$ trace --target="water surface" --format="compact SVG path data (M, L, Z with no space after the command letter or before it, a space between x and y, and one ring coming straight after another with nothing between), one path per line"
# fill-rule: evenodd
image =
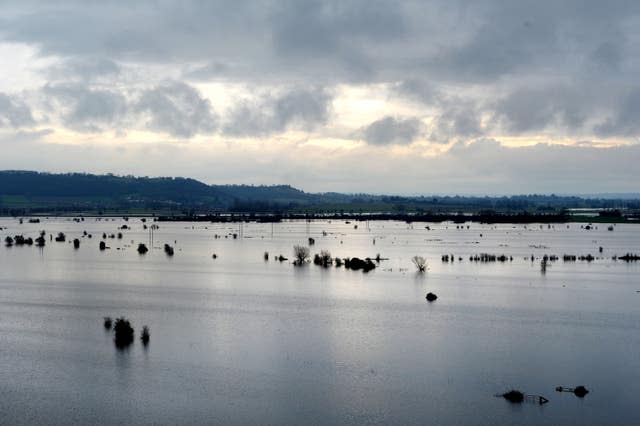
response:
M19 224L17 218L0 219L0 236L20 234L36 237L40 228L47 231L47 247L0 247L0 412L4 424L176 423L295 424L305 423L482 424L638 424L637 396L640 392L640 265L611 260L611 256L640 251L640 226L618 225L609 233L605 224L587 232L578 225L466 225L386 222L329 222L262 224L159 223L150 252L141 257L135 249L139 241L149 244L149 234L139 219L94 220L43 219L40 224ZM295 267L288 262L263 261L263 252L291 257L293 244L306 244L308 236L315 238L312 254L326 248L335 256L386 257L377 269L366 274L341 268ZM138 333L144 324L151 328L151 343L145 349L138 340L126 351L118 351L102 325L103 316L129 317ZM548 397L551 403L512 405L492 395L514 388ZM523 259L546 254L599 255L594 262L554 262L543 275L538 262ZM469 263L468 256L484 252L513 256L511 263ZM553 391L555 387L583 384L593 391L583 399ZM126 222L123 240L107 239L108 251L97 250L102 233L115 233ZM428 257L428 273L417 274L409 259L416 254ZM67 233L67 243L49 242L48 234ZM162 249L164 242L174 246L176 255L167 258ZM441 263L441 254L455 254L455 263ZM429 290L440 296L434 304L424 301ZM74 251L70 239L81 238L81 248ZM92 239L81 237L84 230L94 235ZM224 236L242 232L239 239Z

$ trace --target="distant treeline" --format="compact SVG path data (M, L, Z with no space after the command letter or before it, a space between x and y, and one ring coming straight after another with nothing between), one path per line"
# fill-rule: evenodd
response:
M458 196L399 196L360 194L322 193L310 194L287 185L262 186L240 185L209 185L190 178L161 177L157 178L76 173L54 174L29 171L0 171L0 214L15 216L25 215L118 214L151 214L169 217L198 217L204 214L215 215L221 213L268 214L284 216L291 215L328 213L340 217L354 217L366 213L375 213L377 217L386 216L401 217L444 217L455 216L460 212L472 214L478 219L487 215L481 212L491 211L516 217L523 213L563 218L565 209L594 209L606 212L620 209L625 217L637 217L640 210L640 199L614 199L548 195L521 195L496 197Z
M484 211L477 214L416 213L382 213L372 214L350 213L316 214L285 213L281 214L231 214L159 216L157 221L172 222L180 221L193 222L213 222L220 223L246 221L252 221L264 223L279 222L286 220L314 220L369 221L395 220L409 223L418 222L439 222L450 221L456 223L474 222L487 223L563 223L569 221L571 216L565 213L554 214L550 213L533 214L528 212L512 213L502 213L491 211Z

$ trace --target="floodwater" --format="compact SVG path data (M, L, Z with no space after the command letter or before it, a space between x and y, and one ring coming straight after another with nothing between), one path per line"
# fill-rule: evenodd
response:
M0 236L20 234L35 237L42 228L47 231L47 247L0 247L0 423L7 424L202 424L365 424L640 424L640 356L640 262L612 261L611 256L640 251L640 226L617 225L612 233L602 224L588 231L578 225L466 225L387 222L290 222L275 224L223 224L159 223L150 253L138 255L137 242L149 243L150 235L138 218L76 222L66 219L44 219L38 224L19 224L17 219L2 218ZM370 273L309 265L298 267L272 259L279 254L292 258L292 245L306 243L308 237L316 238L311 253L326 249L338 257L388 257ZM127 350L116 350L112 334L103 328L103 316L127 316L136 330L136 341ZM566 254L601 256L593 262L552 262L542 275L539 261L524 260L525 255ZM549 398L549 404L512 404L493 395L513 389ZM513 255L513 262L470 263L469 255L484 253ZM554 387L584 385L591 391L585 398L555 392ZM126 222L123 240L107 239L108 250L97 250L102 233L115 233ZM424 255L430 264L427 272L419 275L410 262L413 255ZM145 349L138 337L143 324L151 328L151 341ZM48 240L59 231L68 235L65 244ZM175 247L175 256L167 257L161 248L165 242ZM442 254L455 254L456 262L442 263ZM429 290L439 296L432 304L424 299ZM82 240L77 251L69 241L76 237ZM81 237L84 229L94 238ZM236 232L239 239L224 236Z

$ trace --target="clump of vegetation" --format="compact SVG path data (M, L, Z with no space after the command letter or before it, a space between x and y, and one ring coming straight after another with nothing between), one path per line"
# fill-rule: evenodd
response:
M169 256L173 256L174 254L174 248L168 244L164 244L164 252Z
M217 259L218 255L215 253L212 254L212 259Z
M80 240L76 238L73 241L73 245L75 249L79 249L80 245Z
M289 259L285 257L281 254L277 257L277 259L279 262L283 262Z
M137 250L139 254L145 254L149 251L148 250L147 246L143 243L139 243Z
M117 239L121 239L123 238L123 234L120 232L118 232L117 235Z
M27 245L33 245L33 241L32 237L26 238L22 235L16 235L14 238L14 244L18 246Z
M264 254L264 260L267 261L269 260L269 252L265 251Z
M40 235L39 237L35 239L36 246L39 247L44 247L46 243L46 241L43 235Z
M511 390L501 395L503 398L512 403L522 403L524 400L524 393L517 390Z
M308 243L310 246L315 244L315 239L310 237L308 239Z
M431 292L430 292L426 294L426 299L428 302L432 302L435 301L438 297L437 295Z
M413 265L414 264L418 271L419 272L425 272L427 267L427 262L425 258L417 255L412 258Z
M540 266L542 275L543 274L545 274L547 269L548 263L547 259L546 258L542 258Z
M556 391L561 392L570 392L580 398L584 398L589 392L589 391L585 386L581 385L580 385L573 388L560 386L556 387Z
M106 243L104 241L100 241L99 245L99 249L100 251L104 251L106 248Z
M310 251L308 247L297 245L295 245L293 249L294 257L294 264L299 266L305 264L309 259L310 255Z
M327 250L322 250L320 254L315 254L314 259L314 264L325 267L332 265L333 261L333 260L329 251Z
M585 386L580 385L576 387L575 387L573 391L574 394L579 397L582 398L588 394L589 392L586 388Z
M341 258L337 257L333 260L335 261L335 266L337 267L341 267L343 264L343 260Z
M14 239L12 237L8 236L5 239L5 244L8 248L9 247L13 246L14 242Z
M55 241L58 242L64 242L66 241L66 237L64 233L63 232L59 232L55 238Z
M618 256L617 259L627 262L639 261L640 259L640 255L628 253L622 256Z
M122 348L129 346L134 340L134 330L129 321L126 318L122 317L115 320L115 325L114 323L113 329L115 333L115 343L117 347Z
M361 270L364 272L368 272L376 268L376 264L368 258L364 260L354 257L352 258L348 258L344 259L345 261L345 268L355 270Z
M108 317L104 317L104 328L108 330L110 330L112 327L112 318L107 316Z
M470 256L468 261L481 262L485 263L488 262L494 262L498 261L501 262L512 261L513 257L510 256L508 257L504 255L497 255L485 253L481 253L480 255Z
M149 327L145 325L142 330L141 337L140 337L142 342L144 346L147 346L149 342L150 338L150 334Z

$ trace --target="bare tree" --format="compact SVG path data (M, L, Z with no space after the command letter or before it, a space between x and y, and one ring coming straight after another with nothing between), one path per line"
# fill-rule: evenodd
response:
M308 247L297 245L295 245L293 249L294 255L295 261L294 259L294 264L299 265L301 265L305 263L309 260L310 255L310 251Z
M420 272L425 272L427 267L427 262L425 258L421 256L414 256L412 259L413 264L415 265L419 273Z

